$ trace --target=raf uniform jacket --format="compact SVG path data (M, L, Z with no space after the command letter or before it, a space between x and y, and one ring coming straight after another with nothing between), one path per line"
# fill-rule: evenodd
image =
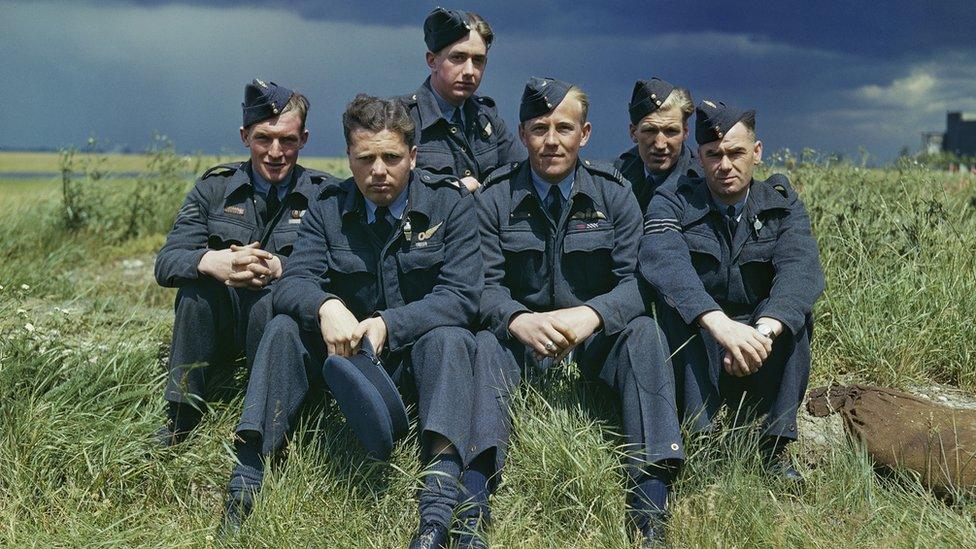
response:
M353 178L325 187L305 217L299 239L282 277L272 293L274 312L293 316L304 330L319 333L318 310L327 299L338 298L360 320L377 315L382 317L387 327L389 349L394 352L403 349L434 328L445 326L471 327L476 319L478 299L483 289L483 267L477 223L474 216L474 197L452 176L441 176L413 169L408 189L408 202L402 218L386 242L380 242L367 225L366 203Z
M174 225L156 259L155 276L158 283L165 287L181 286L200 277L197 268L202 257L207 251L226 249L232 244L244 245L260 240L263 249L277 255L285 266L285 259L291 252L306 210L325 182L335 179L330 174L297 166L293 170L294 185L282 202L280 218L269 231L257 210L251 178L251 166L249 161L218 165L206 171L187 196L177 215Z
M698 317L709 311L721 310L735 320L752 323L764 316L778 319L794 336L806 328L815 302L824 289L824 280L817 247L806 210L784 176L776 175L764 181L753 181L735 235L729 235L725 216L717 210L704 179L682 178L676 186L661 187L652 200L646 217L639 255L640 273L657 291L666 304L674 308L686 324L693 325Z
M623 153L615 161L614 165L631 184L642 213L647 213L647 208L655 192L659 187L669 184L674 185L680 177L698 178L704 175L697 153L685 143L675 165L667 176L658 185L653 178L646 175L645 166L636 145Z
M471 96L463 105L465 125L461 127L444 118L428 78L414 94L402 98L407 106L416 127L417 167L437 174L451 174L457 178L472 177L483 183L487 175L496 168L525 158L526 154L498 114L494 100L484 96Z
M606 335L616 334L643 311L635 276L637 248L641 231L640 212L629 186L611 165L582 160L577 163L571 196L562 209L561 220L551 221L534 189L528 163L514 163L495 172L485 184L479 201L485 266L485 290L481 305L483 322L500 339L509 338L508 325L514 315L521 312L542 312L587 304L600 315Z

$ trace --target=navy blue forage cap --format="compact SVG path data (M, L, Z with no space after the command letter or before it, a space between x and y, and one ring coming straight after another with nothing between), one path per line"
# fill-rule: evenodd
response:
M424 24L424 39L429 51L435 53L467 35L471 29L467 13L459 10L448 10L437 6L426 18Z
M251 125L276 116L282 112L293 94L292 90L271 82L265 82L259 79L255 79L245 86L244 100L242 104L243 114L243 126L247 127Z
M631 123L636 124L645 117L660 108L661 106L675 88L672 84L658 77L653 77L648 80L638 80L635 84L629 106L629 112Z
M698 145L722 139L727 132L737 123L747 117L755 117L755 110L743 110L718 101L704 100L696 107L695 137Z
M364 338L359 352L350 357L330 356L326 359L322 369L323 377L345 418L362 445L371 456L384 460L389 457L396 441L406 435L409 426L405 406L394 383L373 351L368 339Z
M550 78L531 77L526 84L522 96L519 111L520 122L524 122L533 118L547 114L556 108L564 99L572 85L562 81Z

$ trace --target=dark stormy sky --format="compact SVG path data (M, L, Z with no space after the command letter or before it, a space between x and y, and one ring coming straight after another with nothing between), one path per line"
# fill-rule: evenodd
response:
M786 0L774 2L700 2L503 0L446 4L481 13L494 27L496 38L480 93L494 97L507 121L513 124L522 87L530 75L546 75L577 83L591 94L593 133L587 156L608 159L628 146L626 105L635 79L656 74L690 89L696 99L711 98L758 109L758 131L768 150L811 148L855 155L861 146L882 162L893 158L904 145L917 150L922 130L944 130L946 110L976 111L976 14L971 1L826 2ZM422 23L433 2L316 2L307 0L225 1L0 1L0 123L0 149L49 148L82 143L91 135L112 147L144 148L155 131L169 136L181 151L241 152L237 130L244 84L256 76L302 90L311 99L309 155L342 154L341 109L359 91L388 96L413 91L426 76Z

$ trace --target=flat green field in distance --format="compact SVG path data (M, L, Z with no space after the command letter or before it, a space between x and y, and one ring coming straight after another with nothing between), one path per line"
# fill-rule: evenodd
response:
M26 174L31 173L60 173L59 154L55 152L20 152L0 151L0 178L6 173ZM111 153L97 156L104 159L103 169L108 172L133 173L143 171L152 157L148 154L123 154ZM301 156L300 163L304 166L325 171L340 176L348 173L347 161L343 158L315 157ZM220 156L214 155L184 155L187 159L199 160L202 169L221 163L247 160L246 154Z
M61 179L0 181L0 424L0 546L250 547L406 547L417 522L418 446L415 435L398 445L390 464L367 460L332 402L321 403L305 414L287 449L273 465L256 508L238 539L221 539L218 532L226 483L232 466L231 435L242 406L240 394L218 403L186 444L162 451L152 441L163 419L162 390L173 319L174 290L157 287L151 274L154 258L193 179L182 160L162 158L157 163L177 169L143 177L91 180L79 175L69 182L69 209L64 206ZM846 165L799 164L786 172L808 207L821 252L828 287L816 310L812 385L864 382L904 388L942 384L976 392L976 179L910 167L869 170ZM949 502L936 498L908 474L878 475L863 453L840 440L814 441L817 424L805 419L792 455L808 477L804 489L780 485L761 474L749 437L722 432L707 440L687 440L688 459L675 489L668 535L674 547L976 547L976 502L966 493ZM493 547L631 547L625 527L624 483L615 396L599 385L586 383L573 365L523 385L515 397L509 463L496 496L490 542ZM120 170L142 172L146 166L119 162Z

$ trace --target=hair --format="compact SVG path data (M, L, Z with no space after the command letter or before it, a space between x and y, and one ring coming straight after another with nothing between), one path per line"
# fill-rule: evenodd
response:
M695 110L695 106L690 92L686 88L675 87L672 92L658 109L663 110L676 107L681 111L684 123L686 123Z
M305 129L307 114L309 107L309 103L306 97L302 94L294 91L289 100L279 115L292 111L296 111L301 120L301 130L304 131Z
M377 133L386 130L400 134L409 147L414 146L415 130L415 125L404 103L397 99L383 99L360 93L356 96L354 100L349 103L342 117L344 135L347 146L351 146L351 133L357 129L361 129Z
M739 120L745 127L748 131L754 141L756 138L756 134L755 130L756 126L756 114L754 110L750 110L745 113Z
M569 98L570 97L577 99L581 106L581 116L580 123L585 124L588 118L589 100L588 95L578 86L574 84L569 89L565 97Z
M473 12L467 12L468 21L471 28L479 34L485 43L486 49L490 49L494 36L493 31L489 23L478 14Z

